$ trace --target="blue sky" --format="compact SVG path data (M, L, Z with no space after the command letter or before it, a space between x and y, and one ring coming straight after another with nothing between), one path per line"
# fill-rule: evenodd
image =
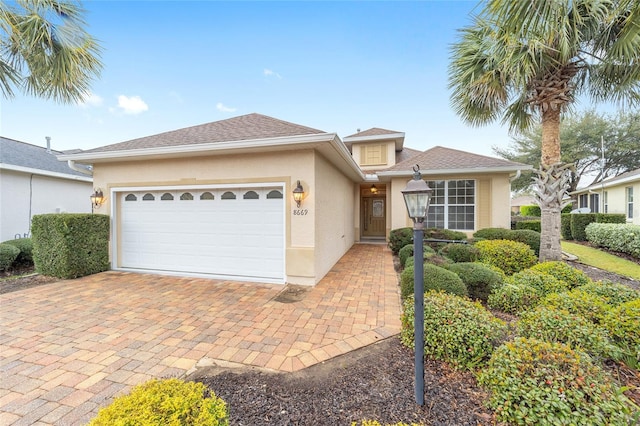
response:
M478 3L462 1L376 2L255 2L85 1L88 29L103 45L104 70L93 86L91 95L83 105L64 105L24 96L2 101L0 133L4 136L38 145L45 145L45 136L51 136L54 149L90 148L255 112L345 136L373 127L405 132L405 146L423 150L438 145L489 155L493 145L506 146L510 140L507 130L499 125L477 128L463 124L450 107L447 86L448 47L455 39L457 29L470 23L470 14Z

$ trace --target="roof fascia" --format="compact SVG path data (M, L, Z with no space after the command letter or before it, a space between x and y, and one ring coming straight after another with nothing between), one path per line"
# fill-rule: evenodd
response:
M79 181L88 182L93 182L93 179L91 177L68 174L26 167L3 163L0 163L0 169L21 172L29 174L34 174L43 176L59 178L63 179Z
M616 180L612 180L608 182L606 181L602 183L597 183L584 188L579 189L570 193L571 195L598 189L614 187L615 186L622 185L629 182L640 181L640 175L627 176L629 177Z
M515 172L519 170L527 170L532 169L533 166L525 165L523 166L507 166L483 168L466 168L448 169L426 170L420 170L420 173L424 176L447 174L467 174L472 173L476 174L481 173L481 174L501 172L501 173L510 172ZM401 171L381 171L377 173L379 176L390 177L412 177L415 172L407 170L403 170Z

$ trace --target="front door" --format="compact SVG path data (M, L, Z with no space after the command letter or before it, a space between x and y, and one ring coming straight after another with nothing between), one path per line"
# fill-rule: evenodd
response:
M362 227L362 237L385 237L386 233L386 214L385 197L368 197L362 199L362 213L363 211L362 220L363 220Z

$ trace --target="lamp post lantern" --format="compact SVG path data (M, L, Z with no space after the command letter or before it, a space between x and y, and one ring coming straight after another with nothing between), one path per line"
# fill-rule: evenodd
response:
M413 234L414 246L414 298L414 331L415 353L415 397L417 405L424 405L424 274L423 246L424 226L424 221L427 216L430 201L431 189L423 179L418 164L413 168L414 172L413 180L409 181L402 192L409 216L414 222Z

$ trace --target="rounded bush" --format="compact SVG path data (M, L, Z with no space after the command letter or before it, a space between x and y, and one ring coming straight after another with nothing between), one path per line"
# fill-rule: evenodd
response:
M18 239L10 240L4 242L5 244L9 244L17 247L20 251L20 253L15 261L17 263L25 265L33 264L33 243L31 238L22 238Z
M515 273L528 268L536 264L537 259L530 247L523 243L507 240L484 240L476 243L475 245L479 250L479 259L481 262L491 264L500 268L508 275Z
M434 252L435 253L429 253L425 254L425 264L429 264L441 267L445 267L455 262L448 258L438 254Z
M537 305L540 300L540 295L536 289L527 285L518 285L507 283L492 290L487 301L487 305L492 309L496 309L507 313L518 314Z
M431 264L424 264L424 292L431 290L440 290L460 296L467 296L468 292L465 284L455 273ZM400 278L401 296L404 299L414 294L414 265L406 267L402 272Z
M616 306L634 300L640 299L640 291L631 288L625 285L616 283L609 281L599 281L597 282L591 282L580 287L580 290L592 294L603 297L609 305Z
M540 255L539 254L540 248L540 232L534 230L526 229L518 229L511 231L511 234L505 239L521 242L528 245L533 251L536 256Z
M603 320L603 325L614 339L621 347L635 351L637 355L640 354L640 299L636 299L619 305L611 309L605 316Z
M6 270L10 268L14 263L18 257L20 253L19 249L13 245L5 243L0 243L0 270Z
M410 227L404 227L391 230L389 236L389 246L395 256L400 252L398 251L407 245L412 244L413 240L413 229Z
M548 294L568 291L568 285L563 281L557 279L551 275L542 272L538 272L531 269L527 269L516 273L506 279L506 282L517 285L527 285L536 289L540 296L545 296Z
M490 357L498 341L504 336L506 329L505 323L496 318L478 302L473 302L468 299L445 293L432 291L425 294L424 313L424 329L425 355L430 357L448 362L457 368L471 369L477 366ZM401 340L403 344L409 347L415 347L414 336L414 301L411 296L405 303L403 308Z
M535 339L518 338L495 350L487 366L478 375L478 382L492 392L490 406L495 410L498 420L509 424L520 425L530 424L541 425L625 425L631 423L631 401L626 398L601 368L593 363L587 355L575 351L565 344L545 342Z
M414 256L414 249L413 244L414 243L404 246L398 253L399 260L402 267L406 267L406 262L408 258ZM423 251L425 257L430 254L435 254L435 251L430 247L424 244Z
M508 239L508 236L511 235L511 230L503 228L485 228L475 232L473 235L474 239L494 240L499 239Z
M560 293L553 293L546 296L540 303L540 305L560 310L565 310L583 317L595 324L601 324L606 314L611 308L606 302L605 298L600 296L588 293L577 288L568 292Z
M535 309L522 313L517 324L518 334L522 337L567 344L574 349L581 350L591 355L602 358L613 358L617 359L620 355L620 350L612 343L606 330L594 324L581 316L573 314L565 310L557 310L540 306Z
M542 272L554 276L554 277L567 283L569 288L573 288L585 285L591 282L591 280L584 272L561 261L547 261L535 265L530 268L532 270Z
M452 260L457 263L460 262L475 262L478 258L479 254L479 250L475 246L467 244L451 243L443 246L440 250L440 254Z
M484 264L476 262L463 262L449 265L445 268L457 274L467 287L470 298L486 301L492 289L501 286L503 282L503 276L493 270L488 266Z
M202 383L186 382L176 379L153 380L134 387L130 394L116 398L110 405L100 410L97 416L88 425L93 426L132 425L148 426L165 425L181 426L185 425L204 426L228 425L228 415L225 402L207 390Z

